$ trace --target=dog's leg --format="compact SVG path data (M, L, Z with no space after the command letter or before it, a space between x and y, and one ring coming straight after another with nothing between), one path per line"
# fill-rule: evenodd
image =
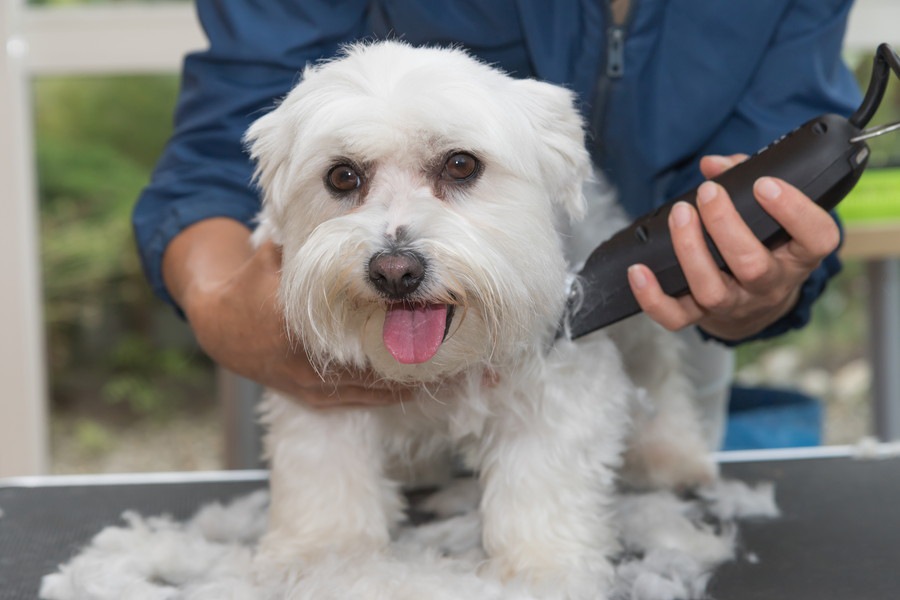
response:
M382 446L380 440L381 423L376 412L362 409L312 409L286 397L271 393L266 401L263 419L269 427L265 448L271 463L271 501L268 530L261 541L256 563L258 572L280 574L333 552L376 551L389 543L389 530L402 517L403 503L397 486L384 475Z
M479 465L483 488L482 510L485 548L490 557L482 572L501 579L525 581L537 597L575 600L604 598L614 572L608 558L618 549L609 521L608 506L614 492L615 470L619 463L627 399L632 391L613 344L604 336L594 336L586 343L559 342L542 368L537 379L524 378L511 389L498 389L500 406L484 439Z
M717 475L717 468L711 457L709 444L705 438L697 406L694 401L694 388L686 374L678 339L645 317L639 316L611 327L610 334L620 348L627 371L637 389L637 397L631 408L633 422L624 457L625 462L621 477L627 485L639 488L686 489L710 483Z

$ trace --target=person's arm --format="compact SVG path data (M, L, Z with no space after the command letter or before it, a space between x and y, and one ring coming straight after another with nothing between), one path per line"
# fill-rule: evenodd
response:
M281 255L271 243L254 250L249 243L253 221L260 208L258 193L251 184L253 168L242 141L245 129L289 91L307 62L334 55L339 45L365 34L366 2L359 0L340 2L283 2L249 3L197 0L198 13L211 44L208 50L186 57L173 135L146 189L142 192L133 214L134 229L145 271L156 293L185 315L203 349L218 363L265 386L287 392L317 406L384 404L401 398L388 389L370 390L370 373L330 372L327 382L322 380L308 361L304 350L289 342L276 304Z

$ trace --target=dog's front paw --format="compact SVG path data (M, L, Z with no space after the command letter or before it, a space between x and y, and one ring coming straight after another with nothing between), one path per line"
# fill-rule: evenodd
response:
M266 586L276 589L282 588L308 565L308 560L287 544L283 543L274 543L270 540L263 539L253 556L251 573L256 584L260 586Z
M387 544L386 540L377 540L361 537L351 540L322 540L318 543L311 543L290 532L286 534L271 530L261 539L253 558L252 571L256 582L270 587L286 585L289 581L306 576L309 572L327 561L334 561L335 557L346 556L366 557L378 555Z
M542 600L605 600L612 585L614 571L610 563L604 559L580 566L574 567L555 564L542 566L523 567L514 561L504 557L493 557L479 567L479 575L484 578L500 581L507 586L526 588L529 596Z

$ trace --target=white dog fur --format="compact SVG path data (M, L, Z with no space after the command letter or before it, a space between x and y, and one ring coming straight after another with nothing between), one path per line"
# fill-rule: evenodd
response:
M252 125L247 137L265 199L255 240L272 239L284 249L280 299L288 328L326 378L334 365L373 369L382 379L413 385L416 398L392 407L317 409L270 391L264 409L272 493L269 527L255 561L262 578L341 552L382 552L404 513L401 485L415 463L457 452L480 477L483 544L488 558L479 571L483 576L525 583L537 596L570 600L603 597L613 573L608 559L617 549L608 507L619 475L632 485L680 487L706 482L716 477L690 403L691 393L671 337L640 317L573 342L553 339L567 300L567 280L573 268L600 239L623 223L592 177L581 120L570 91L538 81L514 79L454 49L416 49L395 41L349 47L341 58L305 69L301 83L271 112ZM386 313L426 305L453 305L445 337L436 350L410 346L402 364L384 340L391 335L415 336L410 328L389 334ZM370 281L369 265L375 255L394 252L421 256L425 269L418 287L400 300L388 297ZM328 172L343 163L360 175L360 188L343 193L328 188ZM466 181L455 181L443 165L459 152L476 158L481 166ZM407 318L435 329L422 315Z

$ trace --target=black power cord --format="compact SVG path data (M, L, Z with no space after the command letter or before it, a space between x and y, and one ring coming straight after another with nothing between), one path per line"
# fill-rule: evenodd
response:
M878 48L874 60L872 72L869 84L862 103L855 113L848 119L850 123L860 129L864 128L875 114L883 98L890 76L891 70L900 79L900 57L887 43L881 43Z

